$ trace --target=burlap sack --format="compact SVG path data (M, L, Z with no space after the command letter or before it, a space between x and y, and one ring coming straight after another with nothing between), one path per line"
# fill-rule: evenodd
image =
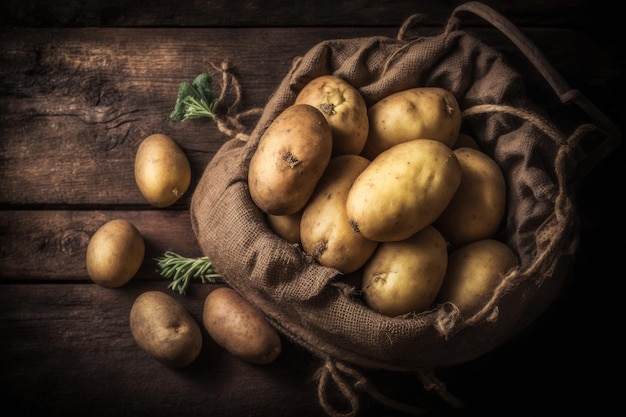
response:
M403 25L397 39L382 37L330 40L320 43L294 62L292 68L274 92L250 135L240 134L227 141L209 163L194 193L191 206L192 225L202 250L228 284L266 314L271 323L288 339L303 346L322 359L321 380L350 372L346 365L390 370L419 372L469 361L497 347L538 317L558 294L578 240L577 218L568 185L583 154L578 145L583 133L595 128L584 124L570 135L565 135L526 97L523 77L508 64L502 54L459 27L460 9L454 12L447 27L440 35L408 39ZM298 246L288 243L271 232L262 213L252 202L247 187L248 164L260 137L275 117L293 102L300 89L314 77L333 73L359 89L369 106L393 92L420 86L437 86L452 91L463 110L463 126L479 143L483 151L497 161L506 178L508 191L505 227L497 238L507 243L519 256L519 267L509 272L484 308L473 317L462 320L453 304L436 305L430 310L406 317L389 318L374 312L364 305L353 288L337 282L338 271L315 264ZM486 9L482 5L469 4L482 14Z

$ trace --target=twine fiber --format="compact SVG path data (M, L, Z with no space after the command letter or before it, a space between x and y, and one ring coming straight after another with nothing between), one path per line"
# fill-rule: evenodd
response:
M319 373L321 403L327 408L323 393L329 375L350 400L353 386L368 387L347 365L368 368L416 372L426 379L432 369L467 362L494 349L537 318L557 296L578 241L577 217L568 192L567 181L575 169L577 142L588 127L584 127L565 137L526 96L522 76L508 65L504 56L469 33L449 26L439 35L409 39L404 25L397 38L379 37L329 40L317 44L303 56L294 59L292 67L273 93L250 134L231 128L223 129L230 136L206 167L192 198L191 216L194 232L203 252L228 284L261 310L283 335L306 348L323 360ZM262 213L251 200L247 186L248 164L261 136L275 117L293 102L298 92L313 78L327 74L336 74L358 89L370 106L389 94L413 87L434 86L445 88L455 95L463 112L463 124L485 152L500 165L507 183L507 213L501 233L497 237L518 253L519 265L508 273L483 309L472 317L462 317L456 307L448 303L433 306L431 310L402 317L385 317L367 308L359 299L353 288L337 281L338 271L315 264L300 248L277 237L269 228Z

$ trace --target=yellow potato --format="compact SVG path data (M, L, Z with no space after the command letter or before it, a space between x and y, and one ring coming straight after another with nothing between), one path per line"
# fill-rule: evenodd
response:
M357 176L369 165L370 161L358 155L343 155L332 158L314 193L304 209L300 225L300 234L303 250L323 266L334 268L343 273L350 273L361 267L375 250L378 243L365 238L360 234L355 232L350 225L346 213L346 200L348 192Z
M199 326L183 305L171 296L161 291L148 291L139 295L133 304L130 314L130 327L133 338L139 346L159 361L169 366L177 368L189 365L198 357L202 347L202 334Z
M467 134L461 133L460 133L451 149L455 150L462 147L468 147L480 150L480 146L476 140L471 136Z
M506 184L503 174L496 162L483 152L469 147L464 147L453 150L462 168L461 182L454 196L446 208L433 224L455 248L470 242L493 237L497 231L504 216L506 204Z
M232 289L228 287L219 287L209 293L205 300L203 314L203 323L205 328L214 341L235 356L247 362L257 364L268 364L274 361L282 352L282 345L280 337L276 330L271 326L261 311L256 308Z
M303 211L302 210L293 214L283 215L274 215L266 213L267 222L276 235L291 243L298 244L301 242L300 235L300 223Z
M308 104L296 104L287 108L274 119L261 138L249 164L248 180L249 192L255 204L264 212L275 215L286 215L295 213L301 210L310 198L331 157L332 149L332 135L330 126L320 111Z
M388 316L398 316L413 312L418 313L427 309L434 301L440 289L446 271L448 259L446 242L440 233L432 226L427 226L414 235L403 241L381 243L375 253L363 268L363 274L362 293L364 302L373 310Z
M332 75L323 75L312 80L300 91L295 100L295 104L309 104L319 109L327 120L331 128L333 137L333 156L348 154L358 155L362 150L368 135L369 126L366 103L358 90L342 78Z
M461 112L456 98L447 90L434 87L420 87L401 91L387 96L368 109L369 133L364 148L361 154L368 159L372 160L382 152L397 144L414 139L429 139L439 141L451 148L459 135L461 124Z
M517 265L518 260L514 251L507 245L497 240L491 239L486 239L473 242L463 246L451 252L448 258L448 267L444 280L437 298L438 302L450 302L456 305L464 317L469 318L479 311L491 298L495 289L509 270Z
M417 139L396 145L382 153L370 163L355 181L348 194L346 202L346 212L352 228L368 239L381 242L402 240L407 238L433 222L449 204L461 181L461 168L456 156L450 148L441 142L427 139Z
M135 159L134 172L136 183L142 195L151 205L161 208L170 206L180 199L188 189L191 181L191 169L187 157L181 149L170 137L163 134L153 134L144 139L138 148Z
M145 253L145 245L143 237L135 226L127 220L121 219L114 219L104 224L94 233L89 242L86 253L86 267L89 275L93 282L107 288L117 288L127 283L138 271L143 261Z

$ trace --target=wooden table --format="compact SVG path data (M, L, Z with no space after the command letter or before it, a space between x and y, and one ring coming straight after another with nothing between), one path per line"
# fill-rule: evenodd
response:
M53 1L5 0L0 7L0 408L15 416L228 416L325 415L318 402L314 373L320 363L309 351L285 341L283 353L273 365L253 366L234 358L204 335L204 348L196 363L177 371L156 362L136 345L129 331L129 312L135 297L148 290L167 290L168 283L156 273L155 259L169 249L191 257L202 255L190 227L189 204L193 189L207 163L226 139L211 120L176 122L169 119L179 84L227 60L242 87L243 108L262 108L296 57L324 39L379 35L395 37L402 22L413 13L426 13L418 28L426 34L439 34L457 1L359 1L273 2L232 0L155 2L128 0ZM605 377L622 378L624 313L622 309L624 230L622 207L619 203L625 161L620 147L599 164L582 184L577 202L581 217L582 244L562 294L537 322L506 344L470 363L438 371L441 379L468 407L455 412L433 393L424 390L415 375L365 370L372 383L388 397L429 409L429 415L470 414L516 416L548 412L624 409L620 389ZM579 89L624 130L626 117L623 54L618 47L619 14L589 0L528 1L521 3L494 0L485 2L509 18L531 38L572 86ZM135 151L143 138L161 131L178 141L192 164L192 189L173 207L157 209L148 205L137 189L133 173ZM108 290L91 282L85 269L85 250L93 232L107 220L127 218L139 228L148 247L144 263L135 278L123 288ZM482 21L475 20L470 28L496 45L523 69L526 64L510 43ZM200 321L203 302L212 286L194 283L186 296L173 295ZM359 415L398 415L377 401L363 395ZM530 71L526 79L531 86L542 81Z

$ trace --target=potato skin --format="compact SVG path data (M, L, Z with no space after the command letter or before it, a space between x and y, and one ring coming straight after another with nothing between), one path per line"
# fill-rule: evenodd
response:
M476 140L470 135L464 133L460 133L456 140L451 148L455 150L462 147L467 147L472 148L477 150L481 150L480 146Z
M130 314L130 327L133 338L139 346L159 361L171 367L177 368L184 367L192 363L200 353L202 346L202 334L198 324L188 312L181 303L166 293L159 291L147 291L138 296L133 304Z
M300 231L300 224L303 211L302 210L295 213L286 215L274 215L267 213L266 214L267 223L275 234L293 244L301 244Z
M342 78L332 75L324 75L313 79L299 92L295 100L295 104L308 104L318 108L327 120L332 130L333 142L333 156L351 154L358 155L362 150L368 135L369 127L367 106L364 99L358 90Z
M136 153L134 171L136 183L143 197L152 205L159 208L169 207L180 199L188 189L191 181L191 169L188 159L180 147L169 136L157 133L149 136L142 141Z
M274 361L282 352L282 346L280 337L274 328L269 323L263 314L231 288L227 287L219 287L209 293L205 300L203 314L203 325L214 341L235 356L247 362L255 364L268 364Z
M363 150L361 154L368 159L372 160L382 152L402 142L420 138L440 141L451 148L459 135L461 124L461 113L458 102L452 93L444 89L435 87L419 87L393 93L371 106L368 111L369 133Z
M276 117L261 137L256 150L250 160L248 176L249 192L254 203L264 212L275 215L293 214L301 210L310 198L331 157L333 140L330 126L319 110L307 104L294 104L286 109Z
M350 225L346 212L346 199L349 191L358 175L369 165L370 161L360 155L341 155L331 159L312 196L304 210L300 225L300 233L302 245L305 252L313 257L321 265L336 269L343 274L353 272L362 266L369 258L377 247L378 242L372 241L355 232Z
M463 147L453 150L462 168L461 182L454 196L446 208L434 223L435 227L442 233L453 247L459 247L470 242L493 237L497 231L504 216L506 207L506 183L502 172L496 162L483 152L469 147Z
M488 301L505 274L518 263L517 255L509 246L495 239L485 239L469 243L452 251L448 258L448 266L444 280L437 298L438 303L451 302L458 307L462 316L468 318L477 313Z
M403 240L435 221L451 200L461 181L461 169L457 158L451 149L441 142L427 139L417 139L396 145L382 153L372 161L356 179L348 194L346 202L346 211L351 226L366 238L381 242Z
M404 241L381 243L374 254L363 268L363 275L362 292L364 301L371 309L385 315L393 317L413 312L418 313L425 310L434 302L442 284L446 271L448 259L446 242L442 235L433 227L429 225Z
M145 245L143 237L135 226L127 220L121 219L113 219L102 225L91 237L86 252L86 267L91 280L97 284L106 288L117 288L127 283L138 271L143 261L145 253Z

